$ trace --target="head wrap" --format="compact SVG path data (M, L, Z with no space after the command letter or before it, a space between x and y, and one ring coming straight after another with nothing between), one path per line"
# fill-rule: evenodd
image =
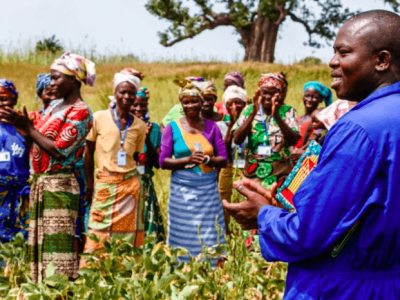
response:
M184 80L175 79L173 82L181 87L179 91L179 100L183 100L181 99L185 96L200 97L203 101L202 92L203 92L201 88L194 82L189 81L191 80L183 79Z
M277 89L281 92L284 90L285 86L284 77L282 74L278 73L264 73L266 74L262 74L260 80L259 78L258 86L261 87L273 87Z
M119 72L121 73L116 73L114 76L114 90L116 90L117 86L122 83L124 82L128 82L133 85L136 89L136 91L139 91L141 82L140 78L136 76L132 75L129 74L123 71Z
M247 92L243 88L236 86L229 86L225 91L222 97L222 100L225 106L226 106L229 101L233 99L239 99L243 101L245 104L247 101Z
M318 82L314 81L310 81L304 85L303 91L305 92L309 87L313 88L320 94L324 101L326 107L328 107L331 103L332 105L332 93L330 89L322 84Z
M286 74L282 72L279 74L281 74L284 82L284 90L287 90L288 86L288 83L286 79Z
M50 85L51 81L51 76L49 73L45 73L43 74L39 74L37 78L36 86L36 90L38 94L41 94L46 87Z
M201 77L191 76L189 76L184 79L186 79L193 82L205 82L205 78Z
M73 76L79 81L90 86L94 86L94 84L96 79L96 75L95 64L91 61L81 56L75 54L71 54L69 50L68 52L64 53L61 57L55 60L51 66L50 69L58 71L66 75Z
M136 95L141 97L145 99L146 101L148 100L147 96L145 92L148 90L146 89L148 88L144 87L142 88L138 91Z
M12 81L8 81L5 79L0 79L0 96L11 97L9 96L18 98L18 93L15 86Z
M356 105L357 105L357 102L349 101L339 99L329 106L325 108L321 111L317 113L316 117L323 123L328 130L336 123L336 121L349 111Z
M215 95L213 96L217 97L217 90L214 79L211 79L206 82L203 83L203 95Z
M224 76L224 81L230 80L232 81L238 86L244 89L245 88L244 77L241 72L239 72L234 71L229 73Z
M141 80L143 80L144 76L144 74L132 68L124 68L120 73L128 75L131 75L137 77Z

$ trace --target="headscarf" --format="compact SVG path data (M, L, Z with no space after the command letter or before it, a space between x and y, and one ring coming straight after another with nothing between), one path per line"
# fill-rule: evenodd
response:
M61 57L55 60L51 66L50 69L58 71L66 75L73 76L79 81L90 86L94 86L95 81L96 79L96 75L95 64L91 61L83 57L76 54L71 54L69 50L68 52L64 53Z
M118 85L124 82L127 82L133 85L136 89L136 91L139 91L141 82L140 78L136 76L129 74L123 70L123 71L120 72L115 74L114 77L114 91L115 91Z
M239 72L238 72L235 71L227 73L224 77L224 81L230 80L234 82L238 86L244 89L245 87L244 76Z
M201 88L194 82L191 81L186 79L181 80L177 79L176 78L173 82L181 87L179 91L179 100L182 100L183 97L186 96L200 97L203 101L202 91L203 92Z
M18 98L18 93L15 86L12 81L8 81L5 79L0 79L0 96L9 97L14 97Z
M201 77L191 76L189 76L184 79L186 79L193 82L205 82L205 78Z
M309 87L313 88L320 94L324 101L326 107L327 107L332 104L332 93L330 89L322 84L316 81L310 81L304 85L303 91L305 92Z
M246 90L240 87L236 86L229 86L225 91L222 97L222 100L225 106L226 106L229 101L233 99L239 99L245 103L247 102L247 94Z
M273 87L277 89L281 92L283 91L286 85L284 80L284 76L282 74L278 73L264 73L266 74L262 74L260 80L259 78L258 86L261 87Z
M316 117L323 123L328 130L335 124L337 120L353 108L357 103L358 102L349 101L339 99L329 106L325 108L321 111L317 113Z
M49 73L45 73L43 74L39 74L37 78L36 86L36 90L38 94L41 94L46 87L50 85L51 81L51 76Z
M208 81L203 83L203 95L215 95L213 96L217 97L217 90L214 79L209 79Z
M145 99L146 101L148 100L147 96L145 92L148 90L146 89L148 88L144 87L142 88L138 91L136 95L141 97Z
M128 75L131 75L137 77L141 80L145 77L144 74L132 68L124 68L124 69L120 71L120 73Z

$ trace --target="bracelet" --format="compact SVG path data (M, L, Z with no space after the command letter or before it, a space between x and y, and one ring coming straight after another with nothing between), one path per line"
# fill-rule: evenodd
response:
M210 161L210 156L208 155L203 156L206 158L206 162L205 160L204 164L208 164Z

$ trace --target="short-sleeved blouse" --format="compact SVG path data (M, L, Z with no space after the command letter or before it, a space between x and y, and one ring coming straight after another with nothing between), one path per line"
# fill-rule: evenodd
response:
M182 125L180 119L169 123L163 132L162 137L160 154L159 159L161 167L165 159L171 157L173 154L176 159L190 156L195 150L195 143L200 143L204 153L207 155L213 155L220 156L227 160L226 147L220 131L215 122L205 119L205 130L200 134L193 134L186 131ZM186 169L198 173L209 173L213 171L212 167L202 164L191 169Z
M265 141L266 146L271 146L272 153L271 160L279 160L289 158L290 156L289 146L285 140L277 122L272 116L267 116L265 113L262 117L258 112L252 123L251 132L247 146L250 156L257 155L258 146L263 145ZM279 114L283 121L294 131L299 132L299 129L296 112L293 107L286 105L282 105L279 109ZM253 104L249 104L242 112L232 130L235 131L243 125L250 115L253 109ZM266 134L265 127L269 130ZM266 126L263 125L263 120Z
M84 145L86 137L92 126L93 122L93 116L91 111L85 102L79 101L70 106L53 113L57 106L61 105L64 100L56 100L51 102L45 113L42 117L35 120L34 126L41 134L54 141L55 146L60 153L64 155L64 159L60 161L52 157L44 151L35 143L33 145L31 149L31 166L34 173L38 174L43 173L56 172L75 165L78 161L83 160Z
M119 166L117 162L117 156L118 152L121 148L120 144L121 140L119 129L112 116L112 110L108 109L109 110L97 111L94 115L94 124L92 129L87 136L87 140L96 143L96 160L98 171L125 173L136 169L136 163L134 159L134 153L137 152L139 153L143 151L146 135L146 126L144 122L138 118L131 115L133 120L130 126L121 132L123 137L127 129L125 140L123 144L123 148L126 153L126 166Z

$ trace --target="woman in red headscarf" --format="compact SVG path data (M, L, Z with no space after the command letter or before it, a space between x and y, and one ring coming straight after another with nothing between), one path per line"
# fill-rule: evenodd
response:
M300 137L295 109L290 106L282 104L281 98L285 88L285 83L283 75L279 73L271 73L267 74L263 74L259 81L259 86L253 99L254 103L247 106L243 111L236 124L233 128L235 144L242 144L249 135L249 141L247 147L246 163L243 171L243 175L256 181L268 189L275 183L282 184L284 180L291 170L291 163L289 146L295 145Z

